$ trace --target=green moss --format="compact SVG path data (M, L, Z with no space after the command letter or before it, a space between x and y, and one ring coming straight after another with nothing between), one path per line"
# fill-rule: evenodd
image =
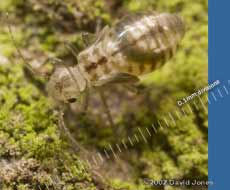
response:
M99 171L103 177L109 168L114 174L107 182L98 182L92 169L87 166L80 154L73 152L58 126L58 119L53 110L53 106L42 90L46 81L26 74L9 37L7 27L2 27L0 33L0 56L8 57L8 64L2 64L0 59L0 163L0 177L4 180L3 189L38 189L38 184L42 190L48 185L49 189L80 189L84 190L103 189L152 189L147 186L143 186L143 178L147 177L155 180L175 178L195 178L206 179L208 174L207 165L207 129L208 125L207 112L201 105L198 110L193 103L189 104L194 112L190 113L188 105L183 106L187 114L180 119L176 118L176 126L171 121L169 127L162 129L158 126L158 121L164 123L164 117L170 112L176 117L175 111L181 110L177 105L177 101L203 87L207 85L207 70L208 22L207 13L208 5L207 0L191 1L174 0L170 1L166 0L155 1L149 0L138 1L134 0L125 0L118 3L114 0L109 1L101 0L91 0L81 1L69 0L62 1L52 0L48 1L44 0L38 2L30 0L22 1L0 1L0 8L3 12L10 11L10 18L13 26L14 36L20 47L24 49L26 54L31 54L28 58L37 59L51 55L57 55L68 59L73 57L63 47L63 41L71 41L79 50L84 46L79 31L94 32L98 18L102 19L102 25L110 24L125 12L148 11L155 10L169 12L177 12L185 19L187 31L177 55L165 66L152 74L141 77L144 90L150 88L142 94L127 96L124 89L108 90L108 95L115 103L110 102L112 111L117 127L115 136L111 128L105 128L104 116L97 106L92 107L89 113L86 117L66 113L66 122L74 137L93 152L98 151L102 153L104 149L109 149L109 145L121 144L121 140L138 133L138 127L142 129L148 128L153 136L146 136L148 143L134 142L135 146L130 146L120 155L124 167L129 171L116 170L120 162L112 161L107 163ZM157 134L152 128L152 123L157 126ZM12 168L12 173L8 173L6 166ZM200 106L199 99L193 100ZM120 106L114 104L120 101Z

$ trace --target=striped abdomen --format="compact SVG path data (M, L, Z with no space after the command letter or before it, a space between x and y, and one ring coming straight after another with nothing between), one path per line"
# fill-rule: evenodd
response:
M139 75L151 72L164 63L175 54L178 45L184 35L185 29L184 23L177 15L165 13L153 13L149 14L138 14L134 16L125 17L110 30L97 44L93 44L91 48L88 49L88 61L84 62L85 71L89 74L90 78L96 79L115 72L126 72L135 75Z

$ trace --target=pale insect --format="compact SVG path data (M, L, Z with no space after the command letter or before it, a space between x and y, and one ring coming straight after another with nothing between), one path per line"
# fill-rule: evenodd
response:
M60 60L58 61L62 64L56 64L54 71L50 77L49 76L48 88L49 93L55 100L68 103L72 103L79 100L81 97L85 97L85 101L87 106L88 92L91 89L96 89L100 94L111 124L112 126L114 124L110 115L109 110L104 97L103 87L113 84L119 84L132 85L138 83L139 77L144 74L152 72L168 61L175 53L179 44L183 37L185 32L185 26L183 20L175 14L151 12L146 14L141 13L131 16L124 17L123 19L111 27L106 26L97 36L95 40L92 44L88 44L87 48L78 54L71 45L67 45L67 48L73 53L78 63L74 66L67 66Z

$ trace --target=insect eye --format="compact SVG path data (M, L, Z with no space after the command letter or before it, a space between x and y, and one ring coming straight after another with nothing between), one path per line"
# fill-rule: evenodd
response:
M67 100L69 103L72 103L76 102L77 99L75 98L71 98Z

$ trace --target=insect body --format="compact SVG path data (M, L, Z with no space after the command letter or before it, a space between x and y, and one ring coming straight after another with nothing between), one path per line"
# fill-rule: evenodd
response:
M139 81L138 76L148 73L153 71L163 64L174 55L179 43L183 37L185 32L185 27L181 18L174 14L162 13L157 13L144 14L138 14L134 16L125 17L111 28L105 27L98 36L95 42L77 56L78 61L78 65L67 69L62 65L58 66L52 76L49 84L49 88L55 99L62 100L66 102L72 102L77 99L80 93L85 92L86 89L94 87L100 87L108 84L117 83L135 83ZM62 88L57 88L59 80L64 80L62 83Z
M33 72L43 76L49 76L48 88L48 92L55 100L68 103L73 103L83 96L85 100L87 100L89 88L98 90L102 99L104 107L111 125L114 126L105 98L102 87L115 83L126 84L136 84L139 80L139 76L143 74L152 72L164 63L175 54L177 48L179 43L183 37L185 32L185 27L183 21L177 15L165 13L156 13L154 12L149 14L138 14L134 16L126 17L112 27L105 27L100 33L93 44L77 55L73 47L67 46L71 52L75 55L78 63L74 66L68 66L60 60L55 61L55 67L53 73L50 75L46 73L37 72L27 61L23 56L15 41L10 25L8 23L9 32L12 40L16 48L18 53L28 68ZM75 146L80 147L74 139L64 124L62 109L60 106L59 117L60 125L64 129Z
M146 14L137 14L133 16L129 16L124 18L119 22L110 28L107 26L102 30L93 43L77 55L73 47L67 46L71 52L75 55L78 63L74 66L68 66L63 62L59 60L54 69L54 72L49 76L45 73L40 73L35 71L35 73L42 74L49 77L48 88L48 92L55 100L68 103L72 103L78 100L82 97L87 100L89 89L95 89L99 91L105 107L107 107L104 94L103 93L102 87L115 83L126 84L134 84L138 82L140 75L152 72L163 64L174 55L179 43L183 37L185 32L185 27L181 18L174 14L153 12ZM34 70L30 64L26 61L18 47L12 33L10 25L8 24L10 34L18 53L30 70ZM109 112L107 108L105 112Z

